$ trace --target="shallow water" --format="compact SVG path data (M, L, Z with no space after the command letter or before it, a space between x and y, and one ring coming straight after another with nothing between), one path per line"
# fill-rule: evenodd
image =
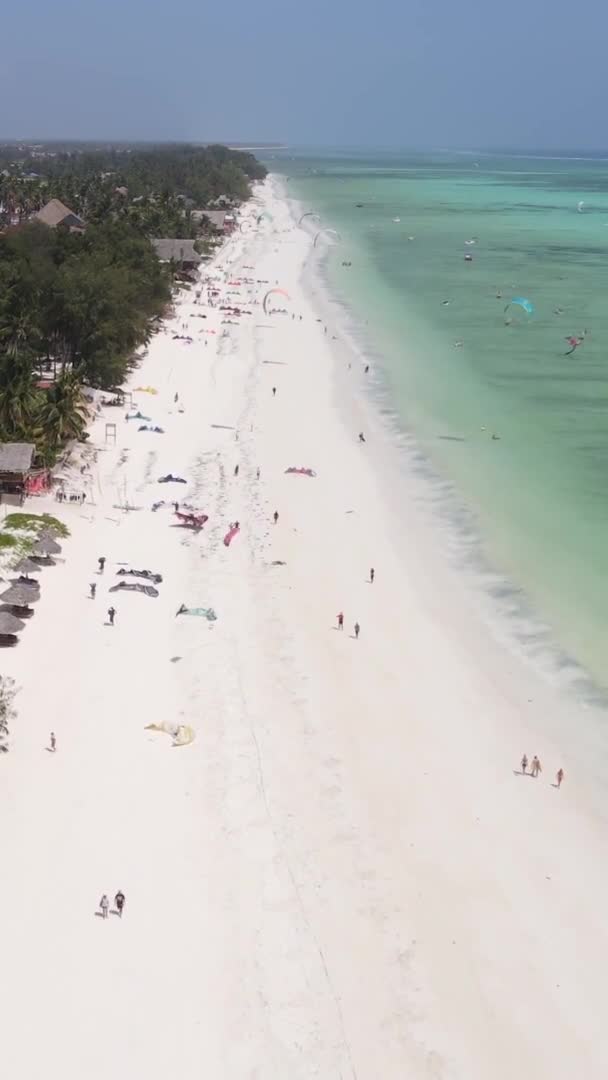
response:
M559 644L589 670L600 685L608 685L604 626L608 597L608 312L605 301L608 278L608 162L439 155L431 156L278 156L267 165L289 177L289 192L341 234L339 245L320 237L318 245L327 255L326 272L336 294L346 301L373 352L398 417L470 510L490 562L525 593L517 608L528 607L549 624ZM568 358L565 338L587 330L584 343ZM506 303L522 295L534 303L533 315ZM537 631L526 623L521 626L526 643L534 649Z

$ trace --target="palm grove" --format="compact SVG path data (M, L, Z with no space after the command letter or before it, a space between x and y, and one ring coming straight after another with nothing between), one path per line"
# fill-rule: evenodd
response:
M36 176L24 175L24 161L15 157L23 148L1 148L0 206L6 222L19 222L0 233L0 441L35 441L40 461L51 463L64 443L82 436L88 419L82 385L105 388L121 385L129 370L134 351L149 339L153 320L166 310L171 297L172 269L160 265L149 239L160 236L200 237L201 225L189 213L193 205L205 207L222 195L238 203L249 196L251 180L262 178L266 172L252 155L219 147L174 147L148 149L72 150L35 160ZM79 235L28 220L50 198L58 198L87 220L87 230ZM42 373L52 370L56 376L47 389L38 389Z

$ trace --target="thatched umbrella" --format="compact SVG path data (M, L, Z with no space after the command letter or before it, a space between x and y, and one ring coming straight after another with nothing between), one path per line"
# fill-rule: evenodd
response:
M29 579L29 575L40 573L40 566L30 558L24 556L13 569L23 575L25 579Z
M35 559L50 559L51 555L56 554L62 550L57 543L51 539L45 539L37 542L32 550L32 554Z
M61 553L61 547L49 532L43 530L40 534L34 548L35 552L40 551L47 555L52 555Z
M40 584L32 578L27 578L20 577L11 580L11 586L25 590L26 590L33 600L36 600L40 598Z
M34 592L29 588L25 587L23 583L18 583L10 586L5 592L0 595L0 601L10 609L14 609L13 613L23 618L28 618L33 615L33 611L29 605L34 602L38 601L40 597L39 593Z
M24 624L21 619L6 611L0 611L0 646L14 646L17 642L16 634L24 629Z

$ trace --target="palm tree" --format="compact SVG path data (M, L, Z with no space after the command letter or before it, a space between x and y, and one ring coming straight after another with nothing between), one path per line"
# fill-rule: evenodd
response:
M32 437L35 420L39 404L39 396L33 380L31 364L29 357L7 350L0 364L0 431L5 438L18 440Z
M42 438L49 448L56 449L64 443L81 437L87 424L88 416L88 407L77 372L65 371L49 390L46 399L39 412L39 422Z

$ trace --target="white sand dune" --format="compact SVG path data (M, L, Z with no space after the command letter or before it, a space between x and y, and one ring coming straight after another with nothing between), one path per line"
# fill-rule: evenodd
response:
M42 600L17 649L2 655L2 670L21 686L9 753L0 760L2 978L0 992L2 1072L9 1080L201 1079L516 1080L605 1080L608 1068L602 992L607 958L605 820L585 777L584 717L493 638L442 551L420 496L421 479L403 474L362 392L364 375L336 357L301 283L311 237L293 224L273 180L257 195L275 223L231 238L218 265L288 289L293 314L264 317L257 302L237 326L221 327L221 315L184 294L172 325L155 337L132 386L153 384L159 395L133 394L137 404L166 434L140 433L121 410L106 409L91 431L97 454L90 500L83 507L42 500L31 508L55 511L71 528L62 563L42 572ZM159 597L107 593L122 562L164 574ZM149 510L155 499L190 501L210 516L198 535L175 527L170 509ZM180 748L145 725L166 722L193 727L196 740ZM513 773L523 752L540 754L545 770L537 781ZM124 918L95 916L99 897L126 893ZM181 602L217 611L217 622L175 614ZM261 284L237 292L248 307L264 293ZM196 341L191 346L171 338L185 320ZM316 478L284 474L290 464L314 467ZM169 470L188 478L186 486L156 483ZM117 446L103 442L106 419L118 425ZM229 548L221 540L234 519L242 526ZM561 792L550 785L559 765L567 770ZM114 628L104 625L111 601L118 611ZM51 729L57 735L57 753L45 751ZM344 633L334 627L337 611L345 611Z

